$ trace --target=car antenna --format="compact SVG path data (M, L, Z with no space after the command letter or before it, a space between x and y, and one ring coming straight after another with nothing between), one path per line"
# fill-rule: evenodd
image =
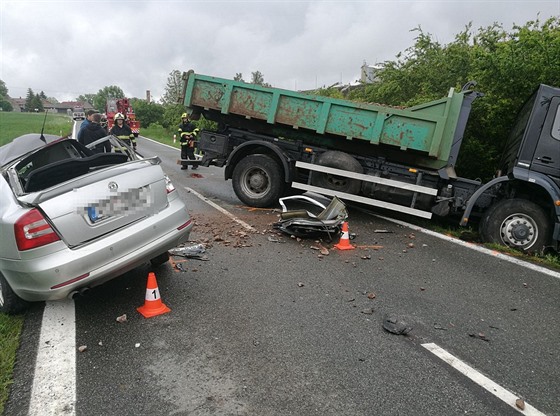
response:
M48 109L45 110L45 115L41 131L40 140L46 143L46 139L43 134L46 122L47 115L48 113Z

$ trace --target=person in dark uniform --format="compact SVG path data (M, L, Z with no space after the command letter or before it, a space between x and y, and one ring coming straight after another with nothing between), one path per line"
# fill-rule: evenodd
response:
M182 121L178 128L178 131L176 135L174 135L174 141L179 134L179 138L181 147L181 160L196 160L194 153L195 142L198 129L196 129L194 124L189 121L188 113L183 113L181 117ZM188 169L188 165L182 165L180 169L184 170ZM192 168L193 170L197 169L197 165L193 165Z
M101 119L101 114L96 113L91 116L91 121L78 136L78 141L82 144L87 146L89 144L95 142L95 141L108 135L107 131L100 125ZM95 153L99 153L108 152L112 151L111 150L110 142L106 141L105 142L96 146L90 149Z

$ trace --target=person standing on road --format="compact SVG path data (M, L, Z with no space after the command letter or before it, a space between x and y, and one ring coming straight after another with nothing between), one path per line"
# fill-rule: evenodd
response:
M78 141L82 144L86 146L91 143L95 142L95 141L108 135L107 131L100 125L101 119L101 114L96 113L91 116L91 121L78 136ZM95 153L99 153L108 152L112 151L111 150L110 142L106 141L105 142L90 149Z
M182 121L178 128L178 132L173 136L174 142L179 134L179 138L181 147L181 160L196 160L194 153L195 142L196 136L198 129L196 129L194 124L189 121L188 113L183 113L181 117ZM188 169L188 165L182 165L180 169L184 170ZM192 169L195 170L197 169L197 165L192 165Z
M86 111L86 117L82 122L80 125L76 139L79 141L81 135L86 127L90 124L92 120L92 116L99 112L96 110L91 109Z
M129 125L125 121L125 116L121 113L116 113L114 117L114 124L108 133L115 136L122 140L130 146L132 146L135 151L137 146L136 139Z

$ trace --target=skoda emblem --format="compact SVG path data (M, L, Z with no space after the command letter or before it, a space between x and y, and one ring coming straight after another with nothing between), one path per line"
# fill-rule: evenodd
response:
M112 191L116 191L118 188L118 184L116 182L112 181L110 183L109 181L108 188Z

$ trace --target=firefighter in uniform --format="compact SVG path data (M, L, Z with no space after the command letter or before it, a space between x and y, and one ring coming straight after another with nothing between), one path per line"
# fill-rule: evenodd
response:
M188 113L183 113L181 117L182 121L178 128L177 134L173 137L175 142L177 135L179 135L179 137L181 148L181 160L196 160L194 153L196 138L198 131L194 124L189 121ZM182 165L180 169L184 170L188 169L188 165ZM197 169L197 165L192 165L192 169L195 170Z
M116 113L114 117L114 124L109 133L112 135L116 136L132 147L135 150L137 146L136 139L129 125L125 123L125 116L121 113Z

